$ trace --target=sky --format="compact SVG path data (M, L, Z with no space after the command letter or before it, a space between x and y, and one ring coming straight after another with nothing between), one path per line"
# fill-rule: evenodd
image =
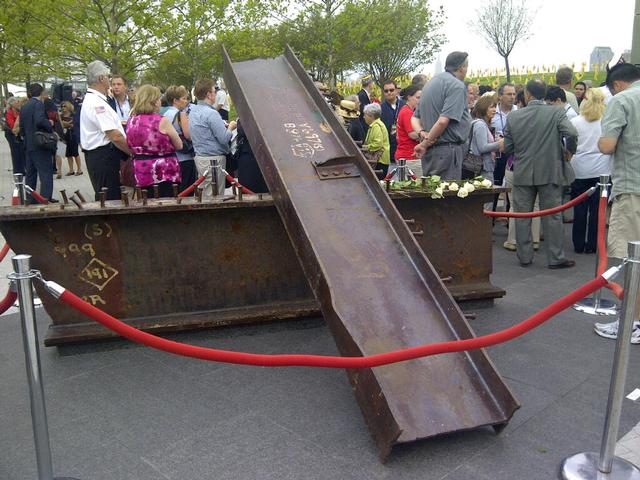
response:
M526 66L571 64L575 62L577 71L582 62L589 62L589 56L594 46L608 46L612 48L616 61L624 50L631 48L635 0L527 0L537 11L532 29L533 35L529 40L517 44L510 57L510 65L519 67ZM504 67L504 60L481 39L467 24L476 17L476 8L482 5L483 0L428 0L432 8L443 4L447 18L442 31L447 36L447 41L442 47L440 55L442 63L449 52L459 50L469 52L470 70L489 68ZM435 63L424 67L423 73L434 74Z

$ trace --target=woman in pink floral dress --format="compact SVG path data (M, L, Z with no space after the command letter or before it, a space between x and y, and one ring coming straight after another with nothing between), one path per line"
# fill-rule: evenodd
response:
M161 102L161 93L158 88L150 85L144 85L136 90L135 100L127 126L127 143L133 153L136 187L145 188L152 194L154 185L158 185L160 197L169 197L173 195L172 183L180 184L181 178L181 172L176 152L182 148L182 142L178 134L167 118L159 114Z

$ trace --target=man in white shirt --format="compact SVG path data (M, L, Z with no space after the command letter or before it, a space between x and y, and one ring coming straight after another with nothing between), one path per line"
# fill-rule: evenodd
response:
M216 92L215 107L218 111L222 119L227 123L229 119L229 113L230 107L227 93L225 89L225 85L224 82L221 82L219 87Z
M113 96L108 98L110 104L118 115L123 126L126 126L130 113L131 106L128 94L128 85L126 79L120 75L114 75L111 79L111 92Z
M95 199L98 200L101 188L107 188L107 200L116 200L120 198L120 160L127 158L130 154L121 120L118 114L113 110L108 102L107 95L109 87L109 68L102 62L98 60L87 65L87 81L88 87L80 115L80 142L85 154L88 173L95 192Z
M566 92L558 86L550 86L547 90L545 97L545 102L550 105L554 105L563 109L568 119L571 120L579 115L567 101Z

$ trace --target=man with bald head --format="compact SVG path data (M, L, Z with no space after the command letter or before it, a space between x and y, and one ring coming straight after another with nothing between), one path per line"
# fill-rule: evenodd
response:
M464 52L452 52L446 58L445 71L437 75L424 87L420 101L411 120L412 127L422 141L415 149L416 158L421 158L423 175L437 175L447 180L461 180L462 164L465 152L465 146L469 138L471 118L467 105L467 88L463 82L468 68L468 54Z
M504 156L514 155L512 196L514 212L532 212L537 194L541 211L561 205L565 173L571 167L565 159L564 145L571 154L576 153L578 132L561 109L545 104L546 84L540 80L532 80L527 83L525 90L526 108L512 111L507 118L504 133ZM542 221L546 247L548 267L552 269L566 268L574 266L575 262L566 258L564 254L564 231L561 212L556 214L543 216ZM525 267L531 265L533 258L531 218L516 218L516 231L517 253L521 266Z

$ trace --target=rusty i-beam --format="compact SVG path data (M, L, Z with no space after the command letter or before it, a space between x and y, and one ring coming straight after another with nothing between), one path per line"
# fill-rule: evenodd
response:
M224 51L224 77L240 118L293 246L342 355L349 356L369 355L429 343L472 337L473 333L461 312L364 158L335 116L292 51L288 47L284 56L233 63ZM347 373L363 415L384 460L394 445L441 434L492 425L498 428L507 423L519 405L483 350L437 356L368 370L351 370Z

